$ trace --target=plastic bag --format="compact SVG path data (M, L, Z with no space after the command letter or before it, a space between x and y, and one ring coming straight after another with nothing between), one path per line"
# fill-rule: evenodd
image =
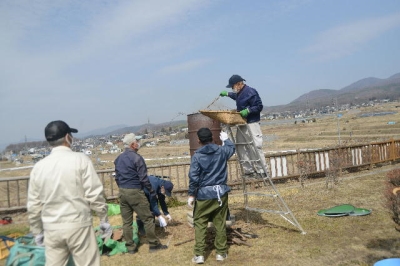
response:
M45 266L45 247L37 246L35 243L34 237L31 235L28 235L17 238L13 247L11 247L9 255L6 262L6 266ZM74 266L74 263L71 257L68 262L67 266Z
M121 213L120 209L120 205L116 204L108 204L108 216L112 216L117 215Z

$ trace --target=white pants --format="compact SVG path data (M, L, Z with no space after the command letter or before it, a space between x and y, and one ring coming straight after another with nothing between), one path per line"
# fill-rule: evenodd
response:
M254 149L250 148L246 145L237 145L236 150L240 160L246 162L242 162L242 166L245 173L244 174L253 172L255 171L260 172L264 172L263 165L267 170L267 165L265 160L265 156L262 149L263 143L263 138L261 128L259 122L255 122L244 125L238 125L236 136L236 143L249 143L253 141L256 147L258 154L254 154ZM248 161L256 161L260 157L261 162L254 162L253 165Z
M98 248L94 230L91 226L74 229L50 230L44 230L44 240L46 260L46 266L63 266L67 265L70 255L72 255L75 265L76 266L100 266L100 254Z

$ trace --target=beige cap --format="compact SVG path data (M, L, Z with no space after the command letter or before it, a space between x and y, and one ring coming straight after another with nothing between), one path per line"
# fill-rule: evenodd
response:
M132 143L137 141L136 139L136 135L132 133L128 133L130 134L126 134L123 139L123 143L127 145L131 145Z

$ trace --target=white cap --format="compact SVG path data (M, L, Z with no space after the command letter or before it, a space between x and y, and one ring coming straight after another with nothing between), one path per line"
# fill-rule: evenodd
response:
M132 143L137 141L136 138L135 134L131 133L127 134L126 134L123 139L123 143L126 145L131 145Z

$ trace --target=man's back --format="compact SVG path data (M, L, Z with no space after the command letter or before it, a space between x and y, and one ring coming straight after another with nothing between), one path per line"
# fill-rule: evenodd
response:
M54 147L49 156L38 162L32 170L31 175L30 186L31 198L38 198L43 206L41 215L44 226L54 227L49 224L57 224L62 227L63 222L68 228L86 226L91 224L91 213L89 204L91 200L94 202L98 200L105 202L102 195L103 187L89 158L82 153L73 152L70 148L64 146Z

